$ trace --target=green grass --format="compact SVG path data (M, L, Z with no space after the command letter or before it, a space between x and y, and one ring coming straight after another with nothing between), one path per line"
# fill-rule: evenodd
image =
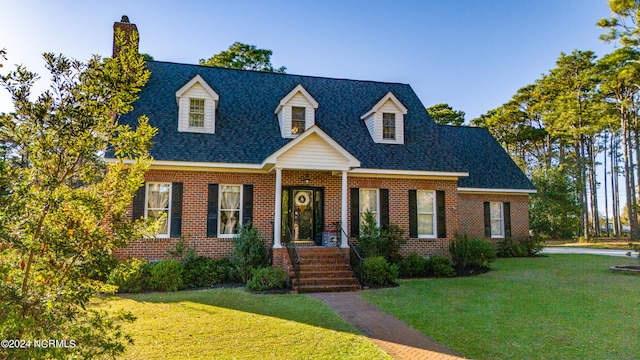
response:
M474 359L640 359L640 276L612 273L607 266L628 263L638 264L636 260L603 256L575 255L555 255L539 258L499 259L492 265L493 271L476 277L447 279L422 279L400 281L401 287L364 292L363 298L404 321L424 333Z
M129 347L123 358L132 359L299 359L307 358L322 359L389 359L386 354L322 303L314 299L299 295L255 295L239 289L219 289L170 293L155 293L121 296L99 301L95 306L105 309L128 309L138 318L135 322L124 326L125 331L133 336L135 344Z

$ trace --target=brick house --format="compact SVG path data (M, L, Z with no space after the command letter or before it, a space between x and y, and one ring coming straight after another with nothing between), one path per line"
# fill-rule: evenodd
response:
M154 159L144 187L137 194L132 207L133 217L167 215L164 227L154 239L141 240L119 251L119 255L159 259L168 257L166 250L184 235L199 254L212 257L227 257L239 225L251 222L259 230L273 253L274 265L289 262L282 244L289 241L300 246L349 248L348 238L358 236L362 213L371 210L381 226L391 223L399 225L410 238L401 251L405 254L448 254L449 243L458 232L497 240L507 237L520 238L528 236L528 195L536 189L486 129L436 125L411 87L407 84L339 79L239 70L155 61L146 63L152 75L130 113L120 121L133 125L143 113L158 130L151 153ZM136 32L135 25L124 20L113 26Z

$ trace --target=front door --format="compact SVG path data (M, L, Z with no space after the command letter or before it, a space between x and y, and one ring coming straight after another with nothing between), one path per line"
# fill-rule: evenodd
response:
M283 235L291 238L295 241L312 241L319 245L321 244L323 207L322 200L322 189L316 188L291 187L283 189L283 199L282 203L283 211L283 222L286 222L283 227Z

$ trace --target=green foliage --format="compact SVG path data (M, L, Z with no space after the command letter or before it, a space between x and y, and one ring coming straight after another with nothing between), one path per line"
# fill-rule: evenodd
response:
M246 224L240 227L238 236L233 238L234 247L231 253L231 261L237 276L245 284L250 278L253 269L267 267L269 264L269 255L265 246L265 242L261 236L258 229L249 224Z
M402 245L408 240L404 235L404 231L399 226L392 224L382 229L377 226L377 222L375 216L369 211L364 212L364 222L361 226L360 236L358 238L358 250L363 257L368 257L383 256L388 262L395 263L399 263L402 258L400 251Z
M451 106L447 104L437 104L426 109L426 110L431 117L437 124L442 125L446 125L463 126L465 119L464 120L465 112L457 110L453 110Z
M638 47L640 38L640 30L637 25L640 21L640 5L637 1L629 0L609 0L607 3L613 15L611 18L603 18L597 22L598 26L609 30L609 32L600 36L600 39L607 42L618 40L624 46Z
M422 277L427 275L430 269L428 260L419 255L415 253L412 253L406 258L401 261L400 266L399 272L400 276L405 278Z
M269 290L282 289L285 287L287 279L287 274L281 267L266 267L262 268L253 269L251 279L248 280L246 287L248 291L265 291Z
M98 292L114 291L103 282L114 263L105 260L112 250L149 233L150 229L143 221L132 222L127 215L127 210L137 189L141 186L150 161L149 150L155 129L149 126L146 117L141 117L135 130L118 122L120 115L128 113L150 74L136 50L118 33L116 37L122 51L116 57L105 59L95 56L86 64L50 53L44 53L46 67L51 74L50 89L36 97L31 94L33 85L39 77L22 66L0 77L0 84L9 92L15 111L0 115L0 146L3 159L0 163L0 188L3 194L0 201L0 235L2 239L0 264L0 339L76 339L83 344L72 349L49 348L24 350L20 355L25 358L78 358L113 357L123 352L124 346L130 339L120 330L120 322L133 320L126 314L114 314L87 310L88 301ZM109 149L117 160L107 166L101 155ZM0 349L0 358L14 358L4 349Z
M144 291L147 287L146 282L149 276L147 264L145 260L133 258L130 258L118 264L111 272L107 280L107 284L114 285L118 287L117 291L121 293L136 293Z
M177 291L183 288L183 278L182 280L183 269L182 265L179 261L173 260L165 260L148 264L149 279L147 280L150 290L169 291Z
M521 239L519 242L520 247L522 250L523 256L531 257L537 255L543 248L545 243L542 237L536 235L531 237Z
M511 237L507 237L498 243L497 256L501 258L508 258L525 256L524 251L518 242L514 241Z
M196 252L195 248L189 246L189 241L183 236L179 236L178 240L173 248L167 248L167 253L172 256L177 258L182 259L189 257L195 257Z
M447 257L438 255L434 255L428 259L428 268L433 272L434 276L439 277L455 277L456 275L455 269L453 267L453 263L451 259Z
M490 263L496 260L496 250L494 245L487 240L480 238L474 238L470 239L465 235L463 236L457 236L455 240L450 243L450 250L455 267L460 270L471 268L488 268Z
M183 267L183 281L185 288L194 288L209 287L230 281L232 269L230 260L226 258L217 259L215 260L207 257L199 256L189 256L182 261Z
M530 219L531 229L537 234L554 239L568 239L578 233L580 225L580 210L576 193L575 183L570 180L565 171L561 168L545 168L533 172L532 181L538 191L530 196Z
M272 54L272 50L262 49L258 49L255 45L251 45L235 42L226 50L221 52L206 60L200 58L199 65L222 67L236 69L253 70L258 71L282 73L286 73L286 67L283 66L274 70L270 60Z
M362 284L367 285L387 285L394 284L398 277L399 273L399 264L391 264L382 256L367 257L360 263L356 270L356 273Z

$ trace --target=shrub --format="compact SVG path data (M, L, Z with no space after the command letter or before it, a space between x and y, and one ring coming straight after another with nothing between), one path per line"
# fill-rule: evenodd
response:
M468 239L466 235L461 236L456 236L456 239L450 243L450 251L452 258L452 260L456 267L460 269L464 269L468 266L469 252Z
M490 242L481 238L476 238L468 239L466 235L462 236L458 236L450 245L450 250L455 267L460 270L468 268L487 268L491 262L495 261L496 257L496 251L494 245Z
M285 287L287 279L287 274L282 268L278 267L264 267L266 268L253 269L251 278L248 281L246 286L247 290L254 291L264 291L278 289L282 289Z
M149 274L147 273L146 261L141 259L132 258L121 262L113 268L107 279L108 284L117 286L120 293L135 293L140 292L146 289L146 280Z
M500 257L505 258L518 257L523 256L524 252L520 245L510 237L507 237L498 243L497 256Z
M364 221L361 228L361 233L358 239L358 249L363 257L370 257L383 256L388 261L392 263L399 263L402 258L400 254L400 248L407 240L402 229L398 226L394 224L390 224L383 229L377 226L377 221L374 215L370 211L364 212Z
M369 257L364 259L356 271L361 282L365 285L387 285L395 283L398 277L399 269L399 264L390 264L383 256L376 256L374 257Z
M240 226L239 235L233 239L234 247L231 253L231 261L237 277L244 283L249 280L253 269L263 268L269 266L269 256L264 242L258 230L250 224Z
M523 256L534 256L543 249L544 245L544 239L538 235L530 237L521 239L519 243L523 253Z
M231 263L229 259L225 258L215 260L207 257L199 256L188 256L182 261L183 269L183 283L186 288L191 288L210 287L225 282L230 281Z
M490 241L480 238L473 238L468 241L469 251L468 266L474 268L488 268L491 262L494 262L496 258L496 250L494 245Z
M414 277L419 277L427 275L428 271L429 271L428 266L429 264L427 260L421 256L415 253L412 253L400 263L400 276L409 278Z
M183 268L181 263L175 260L165 260L158 262L149 264L149 277L148 281L150 289L164 291L177 291L183 287L183 283L182 276Z
M452 260L447 257L438 255L434 255L427 260L428 262L427 267L433 272L434 276L439 277L453 277L457 274L454 269Z

